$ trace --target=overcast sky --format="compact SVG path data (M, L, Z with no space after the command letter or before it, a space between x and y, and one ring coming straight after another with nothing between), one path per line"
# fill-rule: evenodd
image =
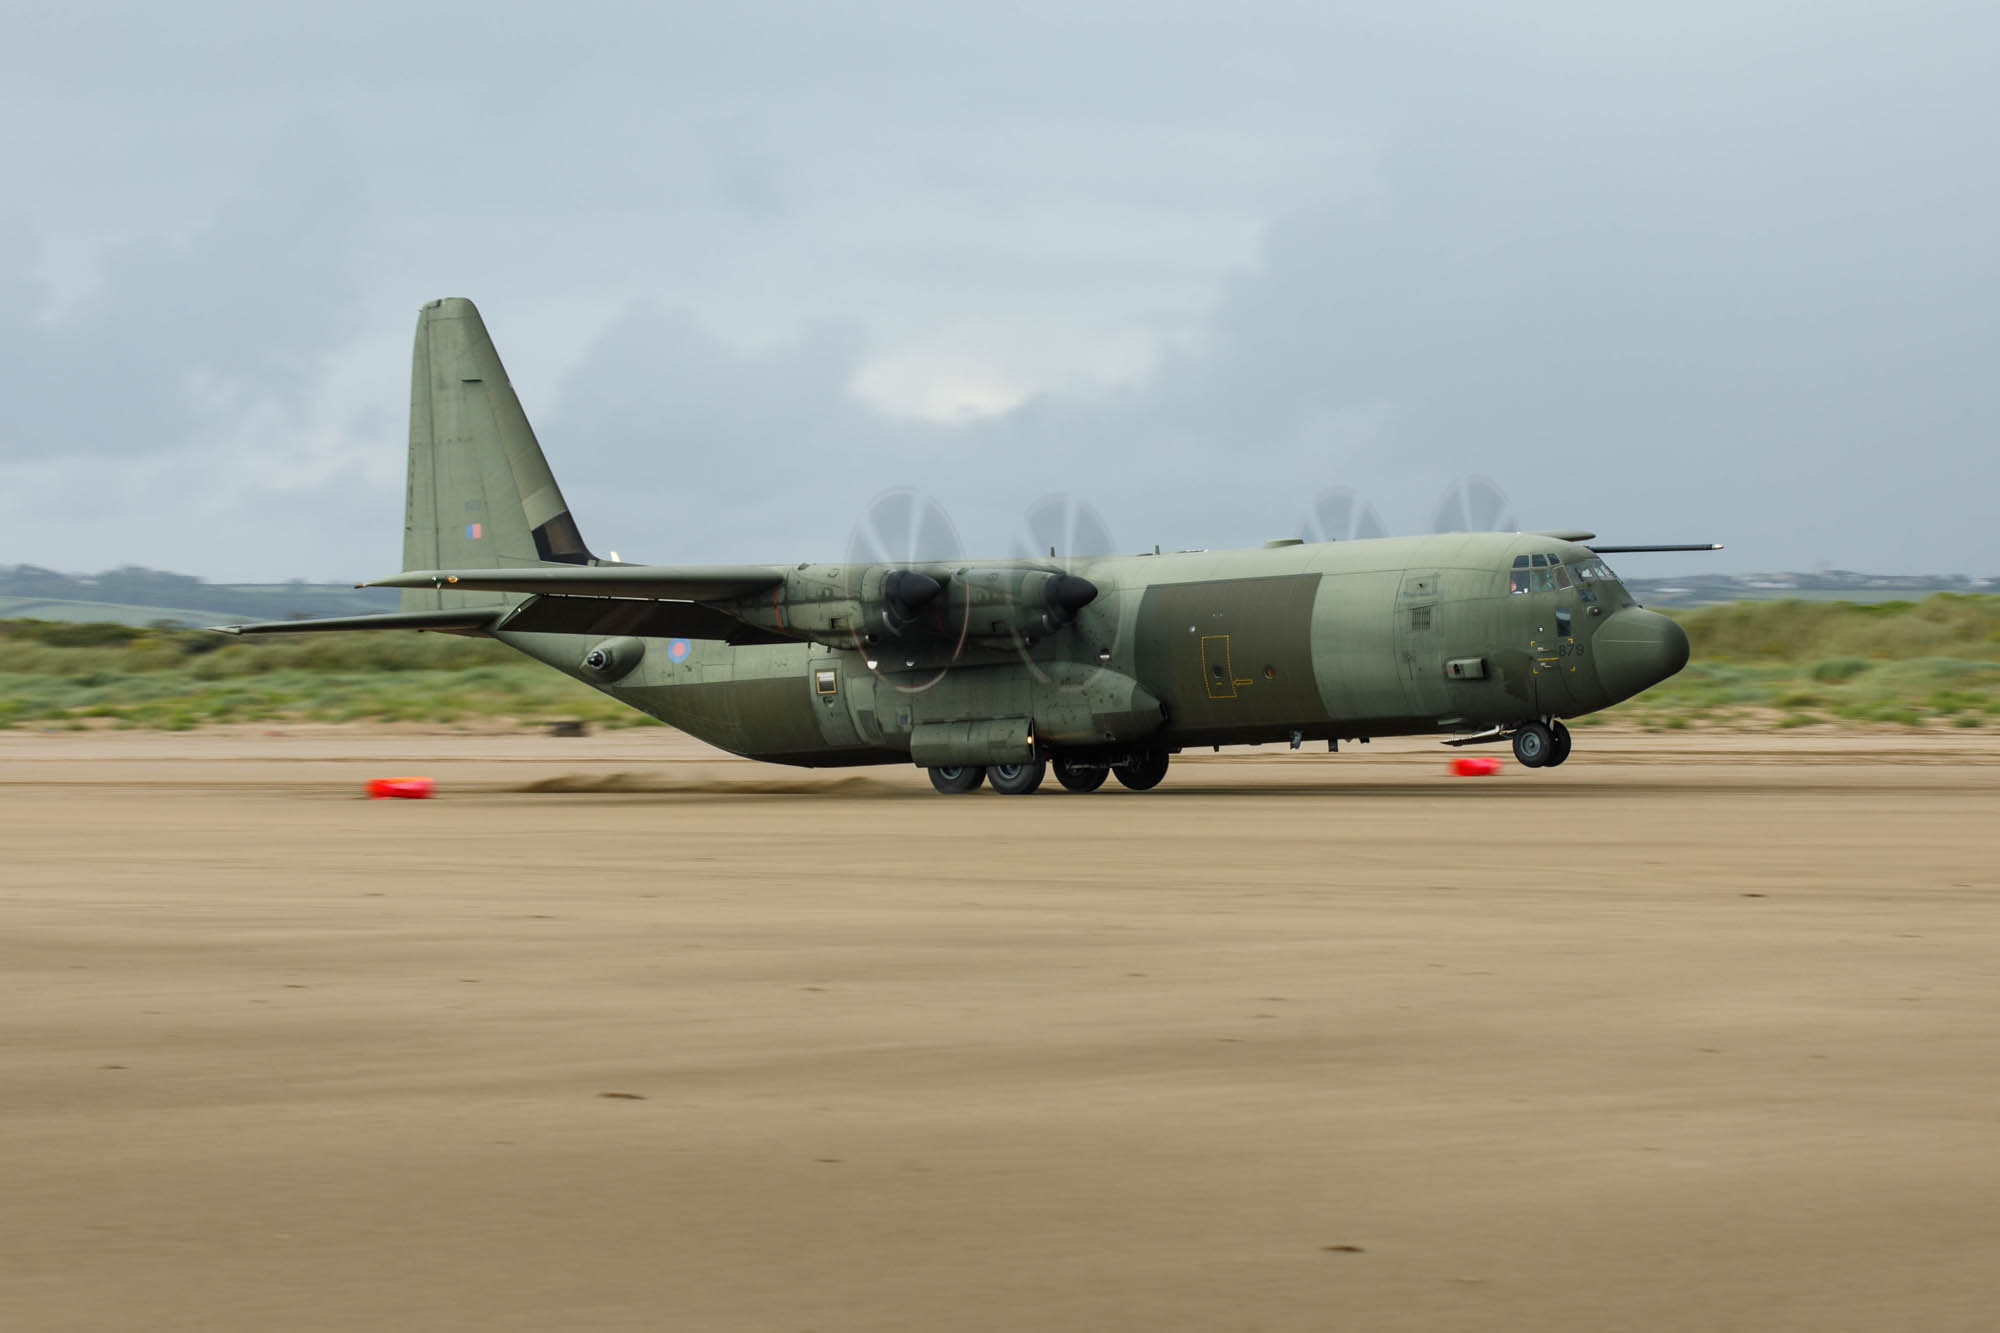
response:
M941 499L970 549L1005 554L1040 496L1087 498L1124 548L1242 545L1296 532L1316 493L1344 485L1372 503L1391 532L1426 531L1455 479L1490 476L1523 527L1587 526L1619 542L1725 540L1721 557L1625 558L1630 573L1799 568L1999 574L2000 414L2000 11L1991 6L1721 2L1295 5L1147 3L471 5L0 4L0 559L84 572L132 562L223 579L374 577L399 564L410 336L422 301L457 294L478 302L586 536L597 550L656 562L840 559L874 496L899 486Z

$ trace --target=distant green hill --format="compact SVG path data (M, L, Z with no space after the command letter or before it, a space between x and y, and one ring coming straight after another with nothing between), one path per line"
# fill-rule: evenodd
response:
M51 621L73 623L108 623L132 626L143 626L169 623L191 627L203 627L233 623L243 617L183 608L120 605L116 603L58 600L0 596L0 619Z
M212 584L194 577L130 566L95 575L73 575L30 565L0 567L0 618L106 622L136 625L170 622L193 627L247 621L364 614L397 609L399 595L394 591L292 581L278 584Z
M1643 604L1658 609L1688 609L1748 601L1797 601L1871 603L1918 600L1934 593L1989 594L2000 592L2000 578L1957 575L1879 575L1839 570L1738 575L1698 573L1680 577L1635 577L1645 566L1618 560L1626 585Z

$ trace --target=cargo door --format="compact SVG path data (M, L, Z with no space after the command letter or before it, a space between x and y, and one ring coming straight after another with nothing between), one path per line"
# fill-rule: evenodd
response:
M1414 571L1404 573L1395 607L1395 639L1398 664L1412 718L1436 720L1449 712L1443 650L1444 633L1439 570Z

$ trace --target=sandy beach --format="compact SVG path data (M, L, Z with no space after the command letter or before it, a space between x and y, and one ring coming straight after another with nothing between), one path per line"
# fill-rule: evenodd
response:
M583 738L254 727L205 733L0 733L0 1255L0 1327L38 1329L1987 1329L2000 1295L2000 739L1973 733L1654 736L1591 728L1564 769L1457 780L1434 742L1183 756L1158 792L940 798L915 768L816 773L753 766L656 727ZM435 801L362 800L369 776L433 775Z

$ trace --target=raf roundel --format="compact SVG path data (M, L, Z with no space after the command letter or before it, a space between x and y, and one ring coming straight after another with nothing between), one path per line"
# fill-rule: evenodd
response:
M692 651L692 644L690 640L682 638L676 638L669 641L668 654L671 661L677 664L684 662L688 659Z

